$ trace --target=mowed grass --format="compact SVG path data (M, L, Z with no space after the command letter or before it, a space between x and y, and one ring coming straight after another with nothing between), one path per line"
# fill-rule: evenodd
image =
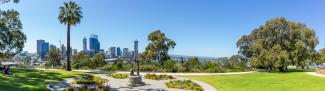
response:
M19 70L15 69L12 71L15 75L16 73L16 76L9 76L0 74L0 91L48 91L48 88L47 90L46 85L50 82L57 82L62 81L66 78L77 76L78 76L86 73L75 72L59 71L52 71L30 70Z
M257 72L255 73L242 74L234 75L223 75L195 76L181 76L184 77L189 78L197 80L202 81L211 85L217 89L219 91L325 91L325 77L319 77L306 74L303 72L280 73L271 73L261 72Z

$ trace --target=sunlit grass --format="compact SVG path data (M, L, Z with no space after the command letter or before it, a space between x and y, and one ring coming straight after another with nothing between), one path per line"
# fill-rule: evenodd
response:
M84 74L86 73L75 72L59 71L47 70L49 71L31 70L13 70L12 72L17 75L15 76L0 75L0 91L48 91L48 88L47 90L46 85L50 82L57 82L62 81L66 78L77 76Z
M257 72L258 73L254 73L235 75L224 75L196 76L182 76L189 78L205 82L213 86L219 91L323 91L325 88L325 77L319 77L305 74L304 72L279 73L275 73Z

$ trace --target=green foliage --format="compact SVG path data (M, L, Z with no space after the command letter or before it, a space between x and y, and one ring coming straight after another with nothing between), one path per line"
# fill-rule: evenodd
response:
M251 34L242 36L242 37L237 43L237 47L239 47L239 52L243 59L249 60L252 67L256 67L263 68L269 71L277 69L283 71L287 69L286 67L290 65L295 65L300 66L303 68L308 65L312 64L313 55L315 51L315 48L319 42L316 36L315 31L307 27L305 24L287 21L284 17L279 17L266 22L266 24L261 26L258 28L253 30Z
M88 58L87 54L86 54L83 52L78 52L77 54L72 56L72 67L77 69L86 68L93 68L93 62Z
M55 48L51 48L53 49L50 49L48 55L46 59L47 59L47 61L45 65L48 67L52 67L52 68L56 66L61 66L61 59L60 50Z
M110 87L99 85L101 86L98 86L94 88L90 88L87 86L83 86L80 88L65 88L64 91L110 91L109 88Z
M187 90L202 91L203 91L203 88L199 85L195 83L190 80L175 80L171 81L164 84L169 88L183 89Z
M67 64L66 69L67 71L71 71L71 64L70 55L71 51L70 46L70 33L71 25L75 25L80 23L81 21L82 16L83 18L81 8L77 3L73 1L68 1L70 2L64 2L64 5L59 8L59 12L58 19L61 24L63 24L67 25Z
M164 33L159 30L152 32L148 35L148 39L149 43L147 47L146 47L144 52L140 55L140 59L143 61L145 61L158 60L161 65L163 65L166 60L170 59L169 54L168 56L168 51L170 48L174 48L176 45L175 41L172 40L166 37Z
M124 73L114 73L106 75L109 77L112 77L118 79L124 79L128 78L129 75Z
M59 8L60 9L59 12L58 19L60 22L60 23L68 25L75 25L81 22L81 18L83 17L82 14L81 8L82 9L76 2L70 1L68 2L64 2L64 5Z
M10 58L15 55L22 51L23 48L27 38L26 39L26 35L21 31L23 29L22 24L19 18L19 12L14 10L10 10L4 11L0 10L0 37L1 35L0 42L0 58L4 59L6 58Z
M106 65L106 63L104 57L101 53L97 53L97 55L96 53L92 59L93 67L92 65L93 68L97 67L101 67L105 65Z
M12 3L17 3L21 0L0 0L0 4L3 4L8 3L12 1L14 2Z
M112 65L105 66L101 68L102 70L109 71L129 71L131 68L131 64L127 63L123 63L123 60L119 60L115 61Z
M81 78L73 82L75 84L102 84L108 81L105 79L104 79L90 75L82 75Z
M144 75L145 80L146 79L157 80L166 80L175 79L173 76L169 75L161 75L151 74L148 74Z

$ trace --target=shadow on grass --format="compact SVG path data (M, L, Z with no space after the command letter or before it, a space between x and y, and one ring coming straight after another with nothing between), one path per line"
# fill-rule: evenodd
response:
M286 73L299 72L314 72L317 70L315 69L303 69L297 68L299 69L288 69L284 71L275 70L273 71L267 71L263 69L259 69L258 72L262 72L275 73Z
M48 89L46 87L47 84L51 82L57 82L65 80L63 79L81 75L85 73L68 72L60 71L57 72L53 71L49 71L31 70L24 70L18 69L20 70L14 69L11 71L17 76L0 75L0 91L48 91Z

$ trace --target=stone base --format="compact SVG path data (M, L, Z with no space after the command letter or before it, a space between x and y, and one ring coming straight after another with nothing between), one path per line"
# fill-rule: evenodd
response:
M317 74L325 75L325 68L323 67L319 67L321 68L317 68L316 71Z
M143 86L146 84L143 82L142 81L142 76L136 75L130 75L128 79L129 81L128 85L132 87Z

